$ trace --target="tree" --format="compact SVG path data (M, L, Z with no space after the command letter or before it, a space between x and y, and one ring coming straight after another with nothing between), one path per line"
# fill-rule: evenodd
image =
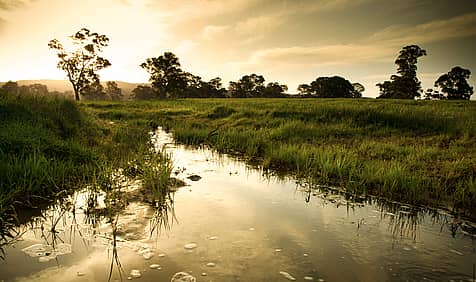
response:
M285 92L289 89L288 88L286 85L282 85L277 82L270 82L272 83L268 83L264 90L262 92L261 97L268 98L278 98L283 97L285 96Z
M209 93L209 97L214 98L222 98L226 97L226 89L222 87L221 79L220 77L216 77L205 83L204 86L206 89L207 93Z
M66 50L60 42L56 39L51 40L48 45L52 49L56 51L59 61L57 65L58 68L66 72L68 78L72 85L76 100L80 100L80 96L85 88L94 83L99 83L99 76L96 72L109 66L112 64L106 59L98 55L104 50L102 49L108 45L109 39L104 35L100 35L97 33L92 33L89 29L83 28L79 31L70 37L74 46L72 51Z
M179 60L173 52L165 52L162 56L146 59L146 61L140 65L144 69L150 74L149 80L152 84L152 87L156 88L161 98L170 97L176 97L186 86L186 77L183 71L181 70Z
M300 95L306 96L310 96L312 93L312 87L310 85L306 84L300 84L297 89Z
M123 98L122 89L118 87L117 83L113 81L109 81L106 83L106 87L105 91L107 95L112 99L110 100L120 100Z
M416 45L410 45L402 48L395 62L397 66L397 75L392 75L389 81L377 84L380 90L380 98L409 99L415 99L415 97L420 97L421 93L421 84L416 75L418 58L427 55L427 51Z
M262 75L252 74L250 75L246 75L241 78L238 82L231 81L229 85L229 92L231 97L236 98L244 98L259 97L265 88L264 83L265 79Z
M154 99L158 98L159 94L158 94L156 89L152 87L140 85L138 86L132 90L132 96L134 99L141 100L147 100Z
M433 88L429 88L425 91L424 95L424 99L427 100L443 100L447 98L441 93L437 90L431 89Z
M355 98L360 98L362 97L362 93L365 91L365 87L362 84L358 83L352 83L352 85L354 89L353 94L352 92L352 97Z
M84 87L82 91L82 95L85 99L90 100L105 100L107 99L107 95L104 88L99 81L95 81L89 84L88 84Z
M349 81L344 78L337 76L331 77L320 77L313 81L310 85L311 90L310 94L318 98L352 98L354 94L354 87Z
M5 95L10 95L15 96L20 94L20 89L17 82L9 81L3 85L0 89L0 94Z
M36 96L45 96L49 94L49 92L47 86L47 85L36 83L34 84L32 84L19 87L23 90L20 91L22 92L29 95Z
M469 100L471 95L474 93L473 88L468 84L467 80L471 74L470 70L457 66L454 67L446 74L441 75L435 82L434 86L440 88L442 93L446 93L446 98L452 100Z

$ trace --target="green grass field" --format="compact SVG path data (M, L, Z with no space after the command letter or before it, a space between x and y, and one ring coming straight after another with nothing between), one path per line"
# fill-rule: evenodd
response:
M238 154L269 171L299 176L315 183L342 187L352 192L372 194L404 202L448 208L461 211L474 218L476 207L476 115L476 102L379 100L361 99L356 100L334 99L185 99L142 102L91 102L81 104L89 113L105 120L143 124L159 125L173 132L177 142L195 145L208 144L219 152Z
M139 166L144 159L149 162L141 167L141 176L147 185L159 191L163 190L171 170L167 159L159 155L155 157L145 156L148 152L149 130L160 125L173 133L178 142L194 145L208 145L220 152L238 155L268 172L296 176L312 183L342 187L350 192L371 194L409 203L448 208L476 218L476 116L476 102L374 100L366 99L345 100L335 99L189 99L178 100L105 102L75 102L67 100L41 97L0 97L0 211L3 215L17 201L24 203L39 197L48 197L96 183L107 187L111 172L117 168L125 168L132 163Z

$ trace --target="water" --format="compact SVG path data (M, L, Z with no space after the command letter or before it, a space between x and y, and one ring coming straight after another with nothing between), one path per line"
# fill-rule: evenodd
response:
M371 198L352 197L336 190L297 183L295 180L267 176L239 161L204 149L197 150L173 144L170 136L160 131L153 139L159 149L165 143L169 153L173 154L176 177L185 181L187 185L168 195L156 204L144 203L137 194L139 183L128 183L124 189L129 196L128 200L112 201L104 194L83 190L45 210L17 229L22 235L3 247L5 260L0 260L0 281L105 281L109 280L171 281L172 277L177 281L388 281L472 281L476 254L474 224L456 219L447 214Z

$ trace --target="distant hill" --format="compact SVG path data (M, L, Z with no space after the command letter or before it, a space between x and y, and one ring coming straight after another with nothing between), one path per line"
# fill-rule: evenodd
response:
M19 80L17 82L19 86L35 84L42 84L47 86L49 91L55 91L62 92L73 91L72 87L70 82L66 80ZM133 83L118 81L116 81L118 87L122 89L122 92L125 97L129 97L131 94L133 89L140 85L148 85L148 83ZM102 85L106 86L107 81L101 81ZM4 84L6 82L0 82L0 86Z

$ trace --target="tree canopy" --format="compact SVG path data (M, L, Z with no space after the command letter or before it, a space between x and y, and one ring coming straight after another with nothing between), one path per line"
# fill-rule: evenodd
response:
M346 79L339 76L335 76L331 77L319 77L312 81L310 85L304 84L299 85L298 90L301 95L309 96L319 98L358 98L362 96L362 92L366 89L359 83L352 83Z
M114 81L109 81L106 83L106 87L105 92L111 99L112 100L120 100L123 98L122 89L118 87L117 83Z
M160 98L173 97L179 96L179 93L187 86L185 74L181 69L179 60L177 56L171 52L165 52L164 54L158 57L149 58L143 63L140 66L147 71L150 75L149 81L151 82L153 87L158 91Z
M426 55L428 53L423 49L416 45L410 45L402 48L395 62L397 66L397 75L391 75L390 81L386 81L377 84L380 90L380 94L379 98L408 99L413 99L421 96L421 84L416 75L418 58Z
M451 100L469 100L471 95L474 93L473 89L467 81L471 74L470 70L457 66L454 67L446 74L441 75L435 82L434 86L440 88L441 92L445 94L445 98Z
M68 78L72 85L76 100L80 100L80 96L85 89L95 83L99 84L99 76L96 72L111 65L109 61L99 55L108 44L109 40L105 35L100 35L97 33L93 33L89 30L83 27L82 29L70 37L74 47L72 50L68 50L56 39L51 40L48 45L52 49L56 51L59 61L57 65L58 68L66 72Z

